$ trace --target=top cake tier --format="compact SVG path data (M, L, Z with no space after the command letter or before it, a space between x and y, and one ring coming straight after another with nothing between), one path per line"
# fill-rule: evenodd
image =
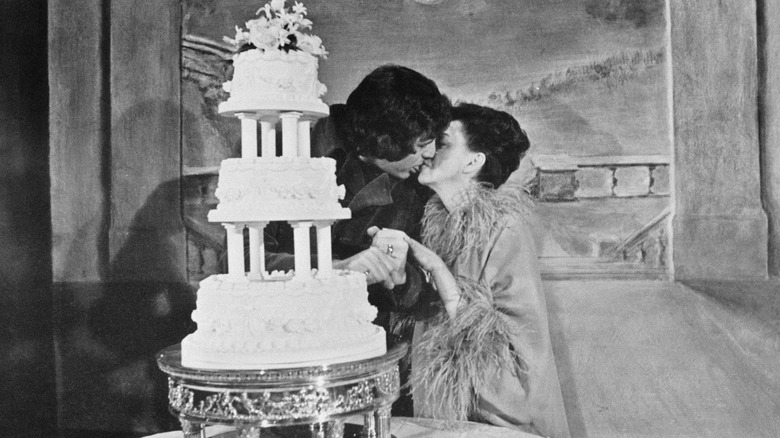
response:
M310 54L302 51L265 51L251 48L233 56L234 70L232 80L224 84L224 89L230 93L230 98L219 105L219 111L224 114L270 110L281 111L297 111L321 116L329 114L328 106L320 99L326 93L326 87L318 79L318 59Z

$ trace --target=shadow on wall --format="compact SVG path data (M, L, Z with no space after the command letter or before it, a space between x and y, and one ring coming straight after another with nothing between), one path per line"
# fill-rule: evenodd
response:
M154 353L177 342L196 328L189 316L195 306L195 292L187 283L184 259L186 248L184 227L181 219L179 198L181 183L178 179L163 183L155 190L133 219L128 238L111 262L109 283L111 289L91 309L88 322L90 331L119 357L125 372L108 384L120 392L129 390L128 417L134 430L141 424L145 430L161 428L166 430L180 427L167 409L167 378L157 367ZM148 280L132 281L139 278Z
M187 282L185 266L186 248L185 231L180 210L181 181L177 179L160 184L134 216L123 245L110 262L104 281L85 284L65 283L55 296L56 321L61 381L59 418L63 429L75 431L97 430L119 432L128 437L181 428L178 422L167 410L167 378L156 366L156 352L178 342L196 327L189 317L195 306L195 290Z
M178 342L196 327L189 317L195 306L195 291L187 283L184 259L186 253L185 232L181 218L179 197L181 182L177 179L159 185L133 219L127 240L111 261L109 280L110 290L91 308L89 319L90 332L97 335L102 343L112 349L129 372L110 384L121 391L133 388L139 389L138 393L131 393L128 407L133 430L141 423L145 430L161 427L166 430L181 427L167 409L167 378L156 366L155 352Z

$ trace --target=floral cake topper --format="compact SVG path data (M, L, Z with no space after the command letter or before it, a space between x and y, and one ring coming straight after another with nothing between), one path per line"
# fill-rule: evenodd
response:
M294 51L302 51L315 56L326 57L327 53L320 38L316 36L302 33L302 30L311 29L312 21L306 18L307 8L297 0L289 11L285 6L285 0L272 0L255 13L260 17L246 22L246 31L237 26L235 39L224 37L225 41L235 46L239 52L255 48L264 51L280 50L285 52Z

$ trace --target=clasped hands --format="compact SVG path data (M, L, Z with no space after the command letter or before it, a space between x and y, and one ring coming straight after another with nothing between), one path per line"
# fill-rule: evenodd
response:
M437 291L447 313L451 317L455 316L461 303L460 291L455 278L441 258L435 252L398 230L371 227L366 232L373 238L371 247L339 263L338 268L365 272L368 284L382 283L384 287L391 289L406 282L406 256L410 253L420 267L430 275L433 287Z
M400 231L388 229L383 229L373 226L367 230L368 235L372 237L372 245L367 249L358 253L347 259L334 263L335 267L342 269L347 269L365 273L368 284L382 283L385 288L391 289L406 282L406 272L405 267L409 246L405 238L406 234Z
M371 247L345 260L338 262L337 267L341 269L348 269L365 273L369 284L382 283L385 288L391 289L406 282L406 262L410 249L419 266L426 271L431 272L444 265L441 259L432 251L408 236L402 231L391 229L383 229L373 226L367 230L368 235L373 238Z

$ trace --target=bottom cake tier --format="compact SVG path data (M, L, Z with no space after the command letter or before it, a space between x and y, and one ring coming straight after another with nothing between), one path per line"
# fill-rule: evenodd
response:
M385 331L372 323L378 311L368 303L367 285L364 274L351 271L333 271L325 275L318 275L314 270L312 277L280 276L270 279L249 275L214 275L201 282L192 318L197 324L197 330L183 339L181 346L183 367L213 369L266 369L308 366L355 361L383 355L386 351Z

